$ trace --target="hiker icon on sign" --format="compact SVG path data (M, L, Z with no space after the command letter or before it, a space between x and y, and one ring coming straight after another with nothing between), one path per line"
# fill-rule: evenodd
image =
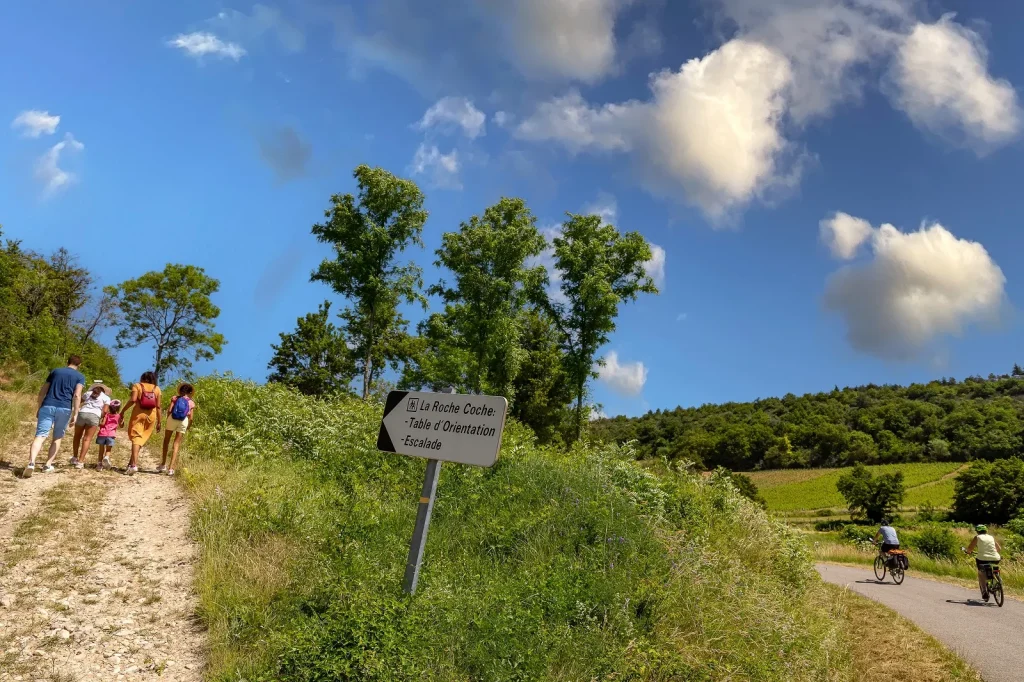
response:
M411 398L408 400L407 411L410 412L416 412L418 407L417 402L418 404L418 398Z

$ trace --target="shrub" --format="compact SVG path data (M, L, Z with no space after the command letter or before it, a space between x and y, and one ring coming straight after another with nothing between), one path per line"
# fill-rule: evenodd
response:
M842 527L841 537L845 540L854 544L859 544L863 542L870 542L874 537L876 531L873 527L851 524L847 524Z
M819 521L814 524L814 529L819 532L841 531L850 522L840 519L833 519L831 520Z
M929 525L914 533L906 533L906 544L933 559L943 559L952 560L958 557L960 544L957 537L950 529L937 525Z
M316 399L287 388L217 378L199 380L196 391L205 415L192 437L184 480L196 500L192 530L203 551L198 575L202 617L211 632L211 680L438 680L643 680L707 679L822 680L848 664L836 621L798 534L739 495L730 477L671 473L659 478L641 469L629 447L576 445L569 454L537 446L532 432L512 421L507 425L499 461L490 469L444 464L417 594L405 596L399 590L424 469L423 460L375 451L381 408L378 404L348 398Z
M767 504L764 498L760 494L756 485L750 477L744 474L736 472L731 472L723 467L719 467L718 471L720 475L727 476L740 494L757 504L762 508L767 508Z
M985 461L976 461L959 474L954 483L954 498L953 511L956 519L973 523L987 523L1004 524L1020 512L1024 503L1024 461L1016 457L991 462Z
M836 488L845 499L851 512L862 515L871 521L878 522L891 515L903 501L904 493L903 473L899 471L874 477L863 464L857 463L851 471L841 476L836 483Z

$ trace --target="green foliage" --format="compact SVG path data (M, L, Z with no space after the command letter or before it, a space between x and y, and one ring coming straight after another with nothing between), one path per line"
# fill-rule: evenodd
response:
M904 482L903 473L899 471L875 476L862 464L858 463L847 473L840 476L836 483L836 488L844 498L851 512L862 515L872 521L879 522L893 513L902 502L904 495Z
M486 209L482 217L474 216L456 232L444 233L436 264L453 273L453 283L442 282L430 288L429 293L439 296L445 308L420 325L420 334L428 346L418 354L416 372L419 378L411 382L431 386L453 386L460 390L504 396L513 402L515 395L515 383L528 353L522 344L527 304L540 300L547 277L543 266L528 267L527 261L539 255L545 246L545 240L536 229L534 217L522 199L502 198L498 203Z
M108 299L95 297L92 293L93 278L66 249L60 249L48 257L24 250L18 241L9 240L0 247L0 366L13 367L15 375L26 375L64 365L69 354L77 354L83 357L82 371L91 377L97 377L116 385L120 380L116 362L109 350L97 342L96 335L115 318L116 310Z
M787 467L840 467L859 463L876 464L1006 458L1024 449L1024 376L992 376L988 380L973 376L962 381L946 379L906 387L870 385L801 396L790 395L748 402L654 411L637 418L618 417L593 423L590 428L591 437L610 442L624 443L635 440L644 458L687 457L694 444L700 444L701 459L708 469L720 465L739 470Z
M398 265L396 257L409 246L422 246L421 234L428 214L423 208L424 196L413 181L398 178L383 169L360 165L354 172L358 187L358 198L350 194L331 196L331 208L325 211L326 222L312 226L312 232L321 243L331 244L335 258L323 260L311 279L329 284L335 292L348 298L350 305L342 314L347 339L351 342L357 366L363 376L363 399L367 398L375 381L387 365L394 367L410 353L407 323L397 307L403 302L425 301L420 291L422 284L420 268L413 264Z
M631 232L621 235L615 227L604 223L600 216L568 214L568 220L562 225L562 234L554 239L555 266L561 274L559 283L562 300L547 303L562 337L565 370L575 399L575 438L579 438L589 415L585 411L586 386L589 379L597 376L594 367L603 363L596 355L614 329L621 303L634 300L642 293L659 293L653 281L646 273L645 265L652 257L650 246L638 232Z
M915 532L903 533L901 539L908 546L921 552L932 559L938 559L955 560L960 554L960 542L957 537L949 528L935 524L930 524Z
M510 406L510 416L532 429L541 444L545 444L562 441L571 416L566 407L572 399L571 388L562 364L558 333L549 316L539 310L528 310L523 314L520 347L526 354L513 383L515 397Z
M117 336L117 347L121 349L138 347L144 344L152 344L155 353L154 368L158 382L170 371L190 369L194 360L208 360L220 353L225 342L222 335L214 331L215 321L221 311L210 299L219 289L219 281L206 275L201 267L168 263L161 271L150 271L139 277L105 289L106 293L116 299L123 316Z
M444 464L417 595L403 596L400 585L424 468L422 460L375 451L381 405L352 398L311 399L280 385L261 386L223 378L207 378L196 383L206 415L191 437L184 479L196 501L192 530L203 551L198 574L202 618L211 632L211 680L479 680L702 679L815 680L837 674L847 663L835 620L799 536L738 495L726 478L673 474L657 477L637 466L631 449L578 444L568 453L537 447L531 432L510 421L498 462L491 470Z
M1005 523L1019 514L1024 508L1024 460L1015 457L992 462L975 462L960 473L955 482L954 491L954 516L959 520L974 523Z
M854 544L859 544L872 541L876 533L876 528L867 526L847 523L842 525L842 529L840 534L843 539Z
M305 395L323 395L346 390L356 374L355 364L347 347L343 333L329 320L330 302L325 301L315 313L310 313L297 320L297 328L293 333L280 333L280 345L272 345L274 354L267 367L272 370L268 380L294 387Z
M767 504L764 498L760 494L756 485L750 477L741 473L731 472L721 467L717 472L721 475L728 476L730 480L740 494L757 504L762 508L767 508Z

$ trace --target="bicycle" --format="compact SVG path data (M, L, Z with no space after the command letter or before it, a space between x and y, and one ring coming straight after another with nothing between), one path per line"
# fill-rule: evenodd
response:
M899 585L903 583L905 578L905 571L901 558L905 555L905 551L900 549L893 549L886 552L880 551L874 562L874 572L875 576L878 581L884 581L887 571L892 578L895 584Z
M1005 596L1000 574L999 562L978 561L978 568L985 570L986 576L986 585L987 593L993 597L997 606L1001 608L1003 605ZM986 592L982 590L982 598L985 599ZM962 551L967 554L966 548L961 547Z

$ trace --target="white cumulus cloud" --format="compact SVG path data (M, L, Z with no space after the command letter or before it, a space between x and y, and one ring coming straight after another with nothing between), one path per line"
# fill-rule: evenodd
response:
M895 87L892 95L895 105L906 113L915 126L953 142L970 147L981 153L1016 138L1021 130L1021 112L1013 86L1006 80L993 78L988 71L986 47L978 34L954 22L952 15L945 15L938 23L916 25L897 52L890 76Z
M602 419L607 419L608 417L607 413L602 409L595 405L591 405L589 415L589 421L596 421Z
M644 263L645 272L654 282L657 287L663 286L665 279L665 272L666 252L661 246L654 244L650 244L652 254L652 258Z
M642 362L626 363L620 362L617 351L610 351L604 359L604 364L596 368L599 374L599 380L605 383L616 392L628 396L635 396L640 395L646 382L648 371Z
M430 184L436 188L443 189L462 190L462 185L459 175L460 165L457 149L447 154L442 154L436 145L421 144L417 149L410 165L410 173L425 176Z
M449 96L439 100L427 110L416 126L421 130L438 129L445 130L460 129L467 138L474 139L485 134L486 115L474 106L471 100L463 97L455 97Z
M612 195L606 192L600 192L595 201L583 207L582 213L589 215L596 215L600 217L604 223L613 224L617 221L618 207L616 198Z
M827 245L834 256L841 259L846 260L853 258L860 246L872 236L872 226L868 221L855 217L843 212L837 212L832 216L819 222L821 240Z
M776 186L792 184L795 170L785 165L783 157L791 145L781 132L787 91L792 79L790 64L782 54L759 43L736 39L729 42L700 59L689 60L678 72L662 71L651 78L652 99L592 107L575 91L540 105L535 113L516 128L520 139L558 141L573 151L591 150L631 152L649 188L661 194L674 195L681 187L688 200L716 219Z
M231 59L237 62L246 54L246 50L240 45L236 43L223 41L213 33L198 31L186 34L180 34L168 42L169 46L181 49L189 55L198 59L207 56L214 56Z
M55 133L60 121L60 115L51 115L48 111L30 110L26 110L21 112L12 122L11 127L14 129L20 129L23 136L28 137L36 138L42 135L50 135Z
M35 168L35 177L43 186L44 195L52 195L76 181L76 175L59 167L61 156L64 151L77 152L84 150L84 145L68 133L62 141L57 143L38 159Z
M999 321L1005 306L1005 276L980 243L958 238L939 223L923 225L915 232L904 233L888 223L870 232L872 257L866 262L847 266L832 275L827 284L824 302L827 309L841 315L846 322L848 339L855 349L887 359L905 360L914 358L944 336L960 334L971 323Z

